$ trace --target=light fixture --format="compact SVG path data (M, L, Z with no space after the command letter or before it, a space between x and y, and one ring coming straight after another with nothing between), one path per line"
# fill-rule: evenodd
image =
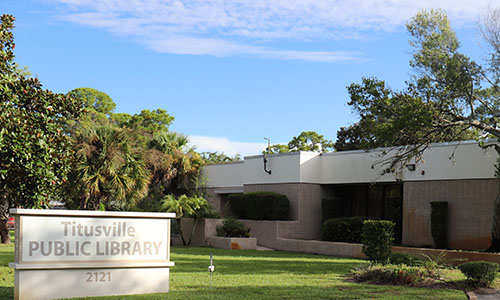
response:
M267 164L268 160L267 159L266 152L264 152L263 160L264 166L264 170L266 173L270 175L271 174L271 170L267 170ZM263 138L268 141L267 154L271 153L270 152L270 139L268 138Z
M416 165L414 164L407 164L406 167L409 171L415 171L416 169Z

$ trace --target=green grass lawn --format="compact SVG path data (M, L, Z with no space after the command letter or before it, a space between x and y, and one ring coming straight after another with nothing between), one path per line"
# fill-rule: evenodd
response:
M298 299L468 299L462 291L450 289L411 288L407 287L375 285L349 282L344 280L344 276L353 268L367 262L362 260L292 253L277 251L258 251L226 250L207 248L172 248L172 259L177 265L171 269L170 286L170 292L166 294L155 294L113 297L101 297L96 299L243 299L281 299L285 300ZM13 299L13 271L6 266L14 260L13 245L0 245L0 299ZM209 287L210 277L207 270L209 263L209 254L213 252L215 269L213 277L213 289Z

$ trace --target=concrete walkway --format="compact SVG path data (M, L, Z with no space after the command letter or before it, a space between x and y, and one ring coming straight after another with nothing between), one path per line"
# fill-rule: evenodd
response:
M256 250L265 251L274 251L274 249L268 248L262 246L258 246L257 244Z
M500 293L498 289L490 289L482 288L482 289L475 290L477 291L467 293L470 300L500 300Z

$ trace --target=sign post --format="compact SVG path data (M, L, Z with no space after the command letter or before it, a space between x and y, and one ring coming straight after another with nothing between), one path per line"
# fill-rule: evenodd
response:
M136 294L169 292L169 268L175 264L170 261L170 219L175 218L175 213L150 213L50 210L11 209L10 213L15 215L15 262L8 265L15 269L15 299L23 300Z

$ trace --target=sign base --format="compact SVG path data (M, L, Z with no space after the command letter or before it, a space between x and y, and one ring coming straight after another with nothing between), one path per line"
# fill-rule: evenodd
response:
M157 293L167 293L169 289L169 267L165 268L117 268L95 269L49 269L45 270L41 269L32 270L26 269L15 269L15 300L47 300L65 298L81 297L104 296Z

